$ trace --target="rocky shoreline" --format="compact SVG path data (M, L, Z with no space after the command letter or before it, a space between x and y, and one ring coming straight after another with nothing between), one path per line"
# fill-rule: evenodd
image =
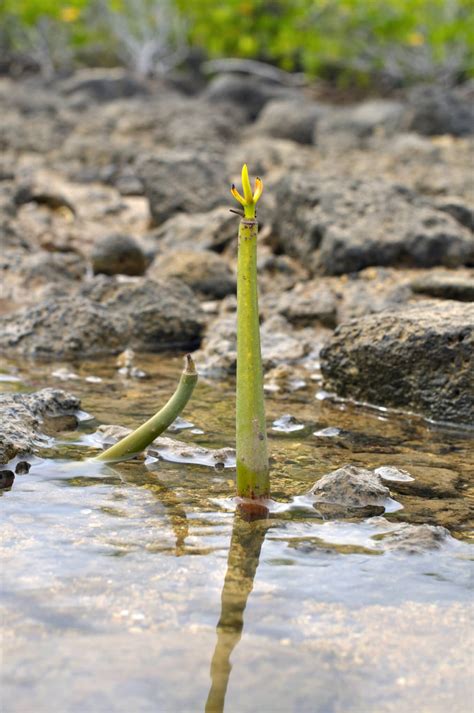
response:
M259 255L263 356L267 388L290 389L302 383L321 365L325 389L345 398L417 413L434 420L467 425L474 424L474 211L469 199L472 192L472 85L449 91L434 87L418 88L397 99L370 99L356 105L334 106L320 102L310 90L223 74L198 93L186 93L170 83L143 84L115 71L86 71L49 86L33 80L1 80L0 239L1 243L0 354L64 360L117 354L129 347L144 352L195 350L200 370L211 377L227 376L235 371L235 279L237 218L227 211L232 204L228 189L244 160L264 181Z

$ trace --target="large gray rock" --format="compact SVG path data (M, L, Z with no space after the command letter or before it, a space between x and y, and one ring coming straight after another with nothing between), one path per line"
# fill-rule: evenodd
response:
M303 100L297 101L293 99L278 99L270 102L265 106L260 114L256 123L251 128L252 133L265 134L277 138L291 140L301 144L311 144L318 120L325 115L327 110L317 103Z
M18 353L40 359L71 359L119 353L128 347L143 351L160 351L178 349L192 349L199 345L202 326L202 316L193 292L179 280L158 281L144 280L121 282L116 279L102 276L84 284L78 295L44 300L34 307L23 309L0 318L0 353Z
M132 276L140 276L145 272L146 266L146 258L143 251L138 243L131 237L126 235L114 234L106 237L96 242L91 252L90 257L94 274L102 273L108 275L122 274Z
M335 109L326 113L320 120L315 128L314 135L314 142L323 149L333 148L339 151L344 151L350 148L364 148L374 136L385 137L391 136L400 128L405 108L403 104L394 100L372 99L361 103L357 105Z
M360 508L372 505L384 507L391 491L382 483L380 476L367 469L351 465L346 465L321 477L309 492L316 497L317 502L346 505L352 508Z
M474 423L474 309L471 304L446 301L442 303L422 302L395 312L384 312L353 320L338 327L329 343L321 352L321 364L326 388L337 392L339 396L378 405L416 412L435 420L470 424Z
M474 133L474 104L467 98L462 97L459 93L434 85L416 87L409 93L408 106L404 121L405 126L408 130L415 131L421 134L428 135L452 134L458 136Z
M120 69L86 69L78 71L71 77L61 83L60 90L64 95L69 96L80 94L86 95L89 100L93 99L99 102L105 102L147 94L148 90L145 83L132 75Z
M474 270L457 270L455 271L432 271L422 277L417 278L412 281L410 285L413 292L433 297L464 302L474 302Z
M214 250L221 253L233 240L237 244L238 218L226 207L222 206L206 213L178 213L161 225L152 235L155 250L180 249L191 249Z
M128 323L115 314L111 314L105 307L84 298L75 296L59 299L47 299L35 306L22 309L0 319L0 352L7 354L16 353L40 359L71 359L120 352L123 348L123 342L128 330Z
M146 279L126 280L101 276L83 286L82 294L97 303L119 322L125 333L121 348L131 347L139 351L159 352L169 350L187 350L196 348L199 344L203 323L203 315L192 290L179 279L156 280Z
M194 290L219 299L236 292L236 277L226 260L212 251L174 250L157 256L148 271L148 275L152 278L160 278L177 277Z
M313 172L296 172L282 178L276 185L275 228L277 248L303 260L312 270L334 275L356 271L371 265L405 265L420 267L443 265L451 267L474 262L474 236L449 215L436 209L425 200L406 188L379 180L332 178L323 178Z
M248 77L232 74L219 74L210 82L203 95L205 99L213 105L223 103L237 106L240 111L244 111L248 120L254 120L268 101L275 98L293 96L294 92L275 83L256 77Z
M73 416L80 407L79 399L68 393L58 389L47 388L38 392L27 394L0 394L0 463L6 463L17 455L30 453L36 449L41 442L41 437L45 430L54 430L54 420L64 416Z
M141 162L138 168L138 173L143 184L153 221L158 225L179 212L193 213L211 210L219 205L229 203L229 198L225 167L220 160L190 151L164 151Z

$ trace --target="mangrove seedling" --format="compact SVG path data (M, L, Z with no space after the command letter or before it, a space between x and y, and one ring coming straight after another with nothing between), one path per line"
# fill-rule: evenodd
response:
M116 462L130 459L137 455L150 445L154 439L167 429L180 414L191 397L198 378L194 363L189 353L185 358L184 369L175 392L162 409L134 431L93 459L94 461L111 462Z
M256 218L256 204L262 194L263 186L261 179L257 178L253 192L250 184L247 166L243 164L242 173L243 197L233 184L231 191L233 195L243 208L243 215L239 225L238 242L237 311L237 364L236 387L236 448L237 470L237 495L242 498L255 499L264 499L269 497L269 464L268 460L260 337L257 280L257 246L258 224Z

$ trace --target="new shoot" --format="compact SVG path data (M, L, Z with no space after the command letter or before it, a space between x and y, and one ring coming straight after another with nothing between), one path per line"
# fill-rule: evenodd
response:
M94 461L109 462L116 462L130 459L137 455L150 445L155 438L168 428L181 413L191 397L198 378L194 363L189 353L185 358L185 365L178 385L174 394L162 409L134 431L93 459Z
M262 181L257 177L253 192L250 184L247 166L242 167L242 179L243 197L232 184L231 193L243 207L244 213L239 225L238 244L237 307L237 365L236 388L236 446L237 468L237 495L242 498L263 499L270 497L268 460L260 337L257 280L257 246L258 224L256 218L256 204L262 194L263 186Z

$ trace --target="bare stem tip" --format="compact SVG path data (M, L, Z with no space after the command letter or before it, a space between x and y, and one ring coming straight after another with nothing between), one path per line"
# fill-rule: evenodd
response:
M188 374L189 375L194 375L197 373L196 369L195 364L190 354L186 354L185 357L184 373Z

